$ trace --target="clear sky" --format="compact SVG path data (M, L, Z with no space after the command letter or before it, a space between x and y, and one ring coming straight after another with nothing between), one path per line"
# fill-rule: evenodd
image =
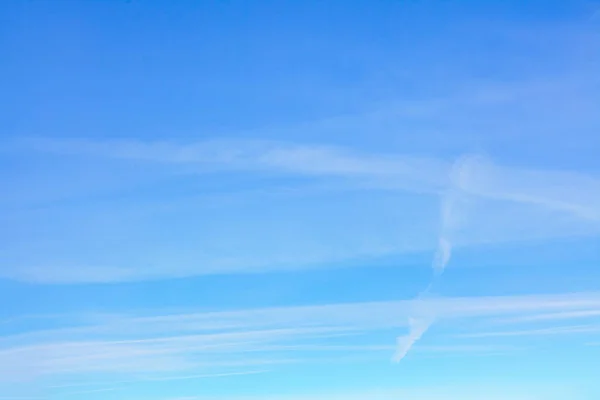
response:
M600 117L600 3L586 0L425 1L53 0L2 0L0 8L0 399L256 400L592 400L600 398Z

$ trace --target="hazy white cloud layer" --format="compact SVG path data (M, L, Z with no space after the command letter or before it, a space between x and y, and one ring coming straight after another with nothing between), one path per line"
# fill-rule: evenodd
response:
M83 319L64 316L61 324L40 321L39 329L24 328L16 321L4 323L14 327L15 334L0 336L0 374L2 381L80 380L95 374L128 377L132 379L171 379L199 374L261 371L279 364L314 362L318 363L367 359L383 361L389 358L394 346L376 332L391 334L410 327L407 323L413 314L416 301L402 301L338 304L315 306L288 307L211 312L144 315L82 315ZM499 354L518 351L520 347L531 347L530 342L513 341L519 337L569 335L574 344L600 331L600 293L574 293L561 295L553 295L458 298L427 298L418 300L418 305L436 315L446 328L435 332L415 349L415 358L430 352L437 354ZM544 326L517 331L498 325L496 318L526 318L541 313L597 313L586 325L570 325L562 319L547 321ZM486 337L511 338L511 342L477 342Z
M437 273L448 261L452 247L598 235L600 231L600 178L579 173L501 166L482 156L467 155L455 160L409 155L361 153L338 147L263 141L216 140L187 144L125 140L104 141L38 138L5 144L9 154L39 154L43 157L57 157L65 168L89 165L91 171L99 165L118 166L115 180L129 171L144 171L137 183L168 178L177 181L176 190L162 182L161 194L154 199L131 197L98 198L85 204L65 202L42 204L24 211L12 208L2 216L7 222L21 227L16 235L8 235L0 255L0 275L11 279L40 283L109 282L209 274L272 271L340 265L356 260L432 251L438 247ZM238 192L223 190L234 182Z
M597 368L600 353L600 29L597 8L587 0L548 2L349 1L343 2L213 2L132 1L0 2L0 146L0 400L600 400Z

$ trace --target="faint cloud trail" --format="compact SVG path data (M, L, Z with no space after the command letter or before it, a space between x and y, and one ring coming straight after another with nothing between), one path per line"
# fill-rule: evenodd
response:
M406 356L412 347L427 331L435 321L436 316L434 311L427 301L435 296L432 291L434 287L443 274L451 258L452 248L451 233L459 226L461 217L457 209L464 195L460 189L459 182L469 159L474 156L463 156L454 163L449 174L450 186L441 198L440 215L441 220L438 244L432 262L433 278L427 288L418 295L414 302L412 312L409 318L409 330L408 334L397 338L397 349L393 358L393 362L399 362Z

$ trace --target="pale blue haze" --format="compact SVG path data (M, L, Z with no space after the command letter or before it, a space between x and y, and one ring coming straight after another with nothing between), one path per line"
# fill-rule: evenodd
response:
M93 1L7 0L0 2L0 374L0 399L253 400L591 400L600 398L600 74L600 3L586 0L560 1L216 1L168 0Z

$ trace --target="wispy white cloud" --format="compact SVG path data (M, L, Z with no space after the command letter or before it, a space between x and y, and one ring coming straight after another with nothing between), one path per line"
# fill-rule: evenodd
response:
M97 141L84 139L32 138L18 141L22 150L33 149L47 153L179 164L191 164L230 170L240 170L249 172L274 171L278 173L337 176L378 180L402 188L440 193L451 185L450 172L454 167L453 182L461 189L472 195L519 202L532 203L577 214L582 217L598 219L600 214L600 178L569 171L539 170L498 165L478 154L461 158L458 170L452 161L410 154L363 154L338 146L316 145L254 140L212 140L194 143L150 142L130 140Z
M524 203L529 203L574 214L582 218L600 221L600 179L571 172L561 171L538 170L499 166L484 157L478 156L465 159L456 180L459 187L466 192L473 195Z
M82 139L31 138L17 141L11 147L23 150L35 150L43 153L104 158L181 165L192 165L198 167L195 172L244 171L252 173L265 172L284 174L299 174L313 176L324 176L378 179L383 177L397 187L430 192L437 192L446 185L444 172L447 168L447 162L430 157L395 154L362 154L340 146L300 144L260 140L233 140L217 139L192 143L158 142L149 142L137 140L124 140L98 141Z
M84 318L76 318L76 325L59 329L37 330L0 338L0 346L5 347L42 341L73 340L88 339L96 337L138 338L145 335L168 335L173 332L183 335L196 332L242 331L249 330L259 332L264 331L283 334L303 333L302 329L307 329L307 333L323 328L329 334L334 334L333 328L352 331L361 330L393 329L407 326L407 317L411 315L414 304L424 304L442 318L468 318L484 316L497 317L515 317L557 312L594 312L600 310L600 294L595 292L554 295L496 296L484 297L430 297L421 301L409 300L378 302L346 303L322 305L265 308L229 311L160 314L155 311L150 315L102 315L99 319L89 315Z
M209 203L195 197L168 210L151 209L147 213L152 219L131 215L131 206L116 202L106 210L96 208L54 211L54 219L43 212L35 220L57 220L46 228L54 233L51 245L45 237L38 237L40 230L10 245L0 256L9 267L0 269L0 274L6 278L39 283L109 282L221 273L260 272L338 264L353 260L434 250L437 244L441 262L448 259L452 248L488 243L514 242L600 233L599 215L600 178L573 172L538 170L502 166L477 156L468 156L460 161L460 172L450 160L411 154L370 154L341 147L261 141L219 140L183 144L171 142L147 142L136 140L97 141L89 140L39 138L21 143L20 151L38 150L45 153L80 156L111 162L118 160L167 168L184 166L195 173L233 171L251 176L258 174L278 175L325 179L322 187L335 188L339 183L339 195L323 196L289 195L285 197L256 199L243 195ZM131 245L149 240L140 232L153 231L148 226L158 213L183 220L173 226L171 237L185 236L178 243L176 254L150 254L155 250L133 251ZM79 256L70 248L67 256L51 256L65 253L67 245L91 236L109 242L117 233L128 236L128 256L114 261L105 253L90 250ZM436 222L435 202L439 196L442 202L442 232ZM23 254L19 248L31 248L37 239L41 250ZM10 217L13 225L28 226L16 214ZM452 228L457 219L465 219L458 234ZM204 244L187 248L184 244L190 241ZM248 232L263 232L251 241ZM341 229L346 224L355 225L357 229ZM89 221L82 226L67 221ZM34 254L46 254L42 259L36 259ZM114 242L115 252L123 244ZM392 205L388 195L397 196ZM88 241L76 247L92 246ZM136 203L135 210L147 207ZM349 200L363 196L365 201Z
M551 321L560 320L583 319L598 317L600 317L600 310L585 310L581 311L574 311L550 313L537 314L531 315L517 316L506 318L497 319L496 322L501 323L514 323L537 322Z
M119 340L102 339L98 340L62 341L20 346L0 350L0 357L7 369L2 371L4 376L10 376L15 369L26 371L33 376L96 372L129 373L172 371L183 371L195 368L209 368L260 365L289 361L285 358L264 357L262 353L255 357L235 357L239 353L246 354L250 351L258 353L255 349L269 343L293 340L307 340L338 335L340 331L332 328L296 329L285 329L237 332L231 331L201 334ZM202 361L197 359L197 354L203 354ZM224 357L225 353L234 357ZM222 357L215 360L215 355Z
M458 180L463 173L464 163L464 159L459 159L453 166L449 173L449 186L441 197L440 223L438 245L432 262L433 276L433 280L423 292L417 297L417 302L431 295L438 281L441 277L451 259L453 242L454 238L452 236L459 226L462 218L460 209L462 197L466 196L462 192ZM421 305L417 313L412 315L409 319L409 333L398 338L398 348L394 360L397 362L401 361L408 353L412 347L427 331L435 321L436 317L432 311Z
M409 333L405 335L397 338L397 348L393 360L397 362L401 361L408 353L411 349L421 338L433 323L433 319L426 319L421 316L411 316L408 320Z
M376 356L393 344L374 340L373 333L389 331L405 325L407 317L412 316L414 301L398 301L298 307L287 307L221 312L191 313L145 316L127 316L90 320L83 326L58 329L38 330L0 338L0 363L3 380L35 379L39 377L82 376L93 373L131 374L149 379L167 373L177 376L231 372L232 368L261 369L268 365L295 362L325 362L328 353L339 351L369 353ZM600 310L600 294L593 293L541 296L461 298L427 298L418 302L434 312L440 320L465 320L460 324L463 328L471 326L464 321L473 318L479 320L501 316L538 314L542 312L558 312ZM467 337L569 334L597 331L599 327L567 327L555 326L548 330L502 333L491 332L471 334ZM420 348L420 352L479 352L488 353L507 350L450 343L438 345L430 342Z
M502 331L485 332L462 334L459 336L464 337L473 338L496 337L525 336L561 335L568 334L577 334L596 333L600 332L600 325L578 325L576 326L564 326L547 328L531 329L522 330Z
M142 375L137 375L136 379L122 380L124 381L113 380L109 381L111 385L122 385L134 383L145 382L177 381L182 380L219 378L224 377L240 376L260 374L268 372L265 368L260 370L246 370L231 372L201 374L183 375L179 374L171 376L170 375L149 377L145 377ZM66 384L53 385L48 388L52 389L60 389L82 387L105 386L108 382L98 381L85 381L83 382L73 382ZM78 393L80 392L68 392L68 394Z

